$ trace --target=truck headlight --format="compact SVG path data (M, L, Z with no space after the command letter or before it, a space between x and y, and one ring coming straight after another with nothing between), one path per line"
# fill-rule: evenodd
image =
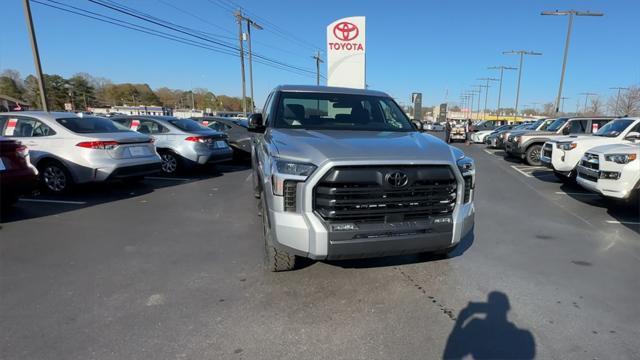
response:
M605 161L614 162L620 164L626 164L636 159L638 155L634 154L606 154L605 157Z
M515 136L514 139L515 142L519 143L521 142L522 136Z
M274 166L271 177L273 193L275 195L283 196L285 191L285 181L292 186L297 182L303 182L314 172L317 167L315 165L307 163L302 163L286 160L279 159L274 162Z
M471 158L465 156L463 157L457 161L457 165L463 176L473 174L475 170L475 167L474 160Z
M577 147L577 144L574 142L559 142L561 143L557 143L556 146L557 148L562 150L569 151Z

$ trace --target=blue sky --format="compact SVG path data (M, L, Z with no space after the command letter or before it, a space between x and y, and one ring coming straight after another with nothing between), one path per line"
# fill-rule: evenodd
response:
M133 1L113 0L169 21L219 35L223 41L237 43L237 26L229 9L234 2L264 20L265 30L253 32L254 52L312 71L315 67L312 57L315 45L325 51L325 27L340 17L362 15L367 17L367 83L374 89L386 91L401 101L409 102L411 91L423 92L423 104L430 105L444 101L457 102L461 91L479 83L475 78L499 75L485 67L502 64L517 67L518 56L501 55L502 51L516 49L540 51L545 55L525 58L520 104L552 101L556 95L568 18L562 17L539 16L541 10L568 9L602 11L606 16L575 18L564 93L568 98L565 110L573 110L581 92L594 92L607 97L612 93L609 87L640 84L640 28L637 23L640 12L640 0L563 1L488 0L448 1L389 1L215 0L137 0ZM173 88L207 87L215 93L241 95L239 58L179 44L31 3L44 71L68 76L80 71L109 78L115 82L146 82L154 88L165 86ZM3 5L2 35L0 39L0 69L18 69L23 75L34 72L21 1L10 0ZM302 76L254 63L255 95L258 103L262 103L270 89L279 84L310 84L315 82L315 76ZM141 22L82 0L55 0L133 22ZM506 73L503 88L503 106L513 105L515 96L516 72ZM167 6L168 1L181 9L206 18L206 22ZM280 36L270 23L304 41ZM490 90L490 108L496 104L497 85Z

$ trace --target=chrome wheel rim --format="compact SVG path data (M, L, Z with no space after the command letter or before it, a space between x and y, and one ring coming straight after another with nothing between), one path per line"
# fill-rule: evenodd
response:
M67 178L65 172L61 168L51 165L53 166L48 166L45 170L43 174L44 181L47 188L55 192L59 192L65 189L67 185Z
M169 154L162 154L161 158L162 162L161 167L164 172L168 173L172 173L176 171L177 167L177 161L175 157L173 155Z

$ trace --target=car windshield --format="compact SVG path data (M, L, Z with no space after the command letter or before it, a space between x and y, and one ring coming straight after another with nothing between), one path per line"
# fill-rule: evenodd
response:
M76 117L55 119L58 123L74 133L103 133L126 132L131 131L130 129L120 124L114 122L107 118L95 117L88 117Z
M544 122L540 128L539 129L540 131L544 131L548 129L548 127L555 121L551 119L547 119L549 120L543 120Z
M628 119L621 119L613 121L608 123L598 130L593 136L612 137L616 137L619 135L632 124L634 123L634 120Z
M390 98L380 96L345 94L319 93L283 92L281 95L274 126L275 128L298 129L329 130L391 131L397 131L404 132L415 131L408 118L395 102Z
M568 120L567 118L561 118L557 119L552 123L548 126L547 131L551 131L554 132L560 129Z
M181 130L186 131L195 131L206 130L210 129L191 119L171 119L173 120L168 120L169 123L174 126Z

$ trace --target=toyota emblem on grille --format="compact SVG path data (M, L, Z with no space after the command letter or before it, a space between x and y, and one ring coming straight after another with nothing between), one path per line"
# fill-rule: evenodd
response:
M408 178L407 174L404 173L399 171L394 171L396 172L388 173L386 176L386 181L391 185L398 188L406 186L408 183Z

